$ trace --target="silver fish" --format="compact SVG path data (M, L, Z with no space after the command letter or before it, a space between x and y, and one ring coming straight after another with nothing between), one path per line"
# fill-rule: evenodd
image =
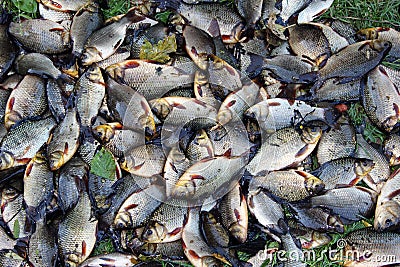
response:
M45 86L45 80L37 76L31 75L26 75L22 81L18 85L11 93L7 103L5 114L5 125L7 129L10 129L13 125L22 120L28 118L38 116L44 113L47 107L46 91Z
M389 178L382 187L380 194L377 200L377 206L375 212L374 226L375 230L379 231L394 230L400 227L400 202L399 193L398 189L400 185L400 176L398 171L395 171Z
M400 121L400 91L390 79L384 68L378 66L369 73L366 84L363 88L362 93L362 102L366 113L372 122L380 128L390 133L397 125Z
M88 39L91 34L102 26L103 22L103 18L101 13L100 8L97 2L88 1L88 3L81 7L75 14L72 21L71 30L71 39L73 42L72 49L72 53L79 55L81 54ZM86 27L82 27L83 24Z
M30 159L32 159L39 150L48 139L51 131L56 125L55 121L52 117L48 117L39 121L27 120L17 126L12 128L1 141L0 150L0 169L6 169L15 166L24 165L28 163Z
M58 169L71 159L77 150L79 145L80 126L77 120L77 114L76 109L72 109L74 110L67 111L66 115L59 125L55 128L48 141L47 152L48 157L51 171L53 171Z
M91 66L86 72L84 72L76 83L74 89L76 93L76 106L78 113L81 125L84 126L91 126L94 120L97 115L102 103L103 99L105 95L105 85L104 81L103 76L99 67L95 66Z
M96 240L97 226L98 220L91 217L91 203L88 195L86 192L82 192L75 208L69 211L63 221L60 223L57 237L61 258L65 264L72 266L76 266L83 262L90 254L94 247Z
M113 79L120 81L131 87L141 94L147 99L152 99L159 98L172 89L192 84L193 82L193 72L187 72L186 69L190 67L194 63L180 64L176 66L170 66L151 63L143 60L127 60L114 65L109 66L106 70Z
M54 192L54 187L53 174L48 165L45 152L43 151L39 151L27 166L24 176L24 201L27 207L27 214L31 216L35 219L37 219L37 216L42 216L47 206L50 202ZM40 190L36 189L40 188Z
M305 159L315 148L322 134L322 130L319 128L314 128L304 127L300 133L292 127L288 127L277 131L269 136L261 146L258 152L246 167L249 172L254 175L264 171L268 171L279 170L298 163Z
M111 56L117 49L122 43L125 37L126 33L127 27L133 23L142 21L146 18L135 9L132 9L121 18L117 20L112 22L106 26L99 29L91 34L88 38L84 46L84 49L82 53L82 64L87 67L93 63L101 61Z
M343 222L346 223L360 220L361 218L369 216L373 211L375 206L377 194L373 191L364 187L354 186L340 188L328 190L325 194L319 196L315 196L311 198L311 205L314 207L322 207L327 208L331 210L333 214L339 215Z
M70 48L70 36L69 31L60 24L57 23L50 20L38 19L29 19L18 23L12 22L9 27L9 33L13 36L27 48L33 51L38 53L51 54L55 54L65 52Z

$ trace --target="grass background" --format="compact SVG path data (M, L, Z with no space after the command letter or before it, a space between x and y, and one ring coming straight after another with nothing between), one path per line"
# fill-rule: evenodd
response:
M357 29L372 27L391 27L400 30L400 0L335 0L332 6L321 18L334 18L352 24ZM38 18L37 3L35 0L2 0L1 4L2 8L7 10L12 13L13 18L21 17L26 18ZM137 1L115 0L108 0L108 9L103 9L105 17L108 18L124 13L131 8L136 5ZM381 143L385 135L371 124L367 123L365 129L364 135L370 142ZM361 105L357 104L353 104L350 108L349 113L351 119L355 125L360 124L366 120L368 121ZM97 255L114 251L111 240L105 239L100 242L92 255ZM340 266L338 263L330 261L327 257L323 257L319 262L308 262L309 266L321 267L330 266ZM345 234L365 226L372 222L370 218L346 227ZM344 235L334 234L331 243L321 248L315 250L317 257L320 257L323 250L335 245L336 241ZM385 63L391 67L400 69L400 61L393 63ZM244 260L249 257L244 253L240 253L240 257ZM163 266L171 266L170 263L162 262ZM233 2L233 0L224 0L226 1Z

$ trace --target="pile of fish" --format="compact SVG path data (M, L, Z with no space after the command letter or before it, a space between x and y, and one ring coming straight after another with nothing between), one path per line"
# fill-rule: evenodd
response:
M261 266L268 255L276 258L278 251L286 251L286 258L267 262L267 266L307 266L307 259L288 256L326 245L348 251L356 250L363 254L360 258L345 252L334 258L345 266L379 266L400 263L400 172L394 167L400 164L400 72L385 66L382 62L394 62L400 58L400 32L390 28L373 28L357 31L347 24L338 20L313 21L330 7L333 1L325 0L278 1L266 0L237 0L234 4L212 0L141 0L125 14L104 21L101 3L91 0L39 0L40 19L12 18L0 26L0 255L0 266L161 266L160 260L176 265L188 261L195 266ZM349 106L361 102L369 121L388 136L382 144L372 144L364 139L364 123L355 127L348 115ZM350 224L374 217L373 225L344 236L345 245L333 242L331 234L343 234ZM114 253L91 256L106 239L113 243ZM246 261L238 258L239 251L252 257ZM280 247L267 247L271 240L278 241ZM377 256L392 255L377 264Z

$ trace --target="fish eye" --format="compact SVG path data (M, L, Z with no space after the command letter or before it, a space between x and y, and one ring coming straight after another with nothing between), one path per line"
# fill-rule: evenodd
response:
M154 232L150 229L149 228L146 232L146 235L152 235L153 233Z
M392 223L390 219L387 219L385 222L385 224L387 227L391 225L391 223Z

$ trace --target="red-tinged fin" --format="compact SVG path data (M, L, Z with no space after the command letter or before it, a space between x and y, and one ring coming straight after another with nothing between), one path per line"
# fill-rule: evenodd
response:
M279 106L282 104L278 102L271 102L267 104L270 106Z
M170 236L174 236L178 234L182 231L182 227L177 227L179 228L175 228L172 232L169 233Z
M356 178L350 181L349 185L352 186L356 185L361 179L361 177L356 177Z
M65 142L64 150L63 154L64 152L64 155L67 155L69 150L68 142Z
M62 5L59 3L54 1L50 1L51 5L59 9L62 9Z
M230 35L222 35L221 38L223 42L228 42L232 40L232 36Z
M194 175L190 175L191 180L199 180L197 179L201 180L205 180L205 177L201 176L202 175L192 174Z
M201 257L194 251L193 250L189 250L188 253L193 259L201 259Z
M398 189L390 193L387 197L387 199L390 199L388 200L392 199L400 194L400 189Z
M200 97L203 97L203 91L201 86L199 84L197 87L197 91Z
M248 204L250 208L254 209L254 207L253 196L250 196L249 199Z
M117 261L115 259L103 257L100 257L100 259L106 262L114 263ZM114 266L116 265L111 265ZM111 266L110 264L109 266Z
M59 28L53 28L49 29L50 32L54 32L59 31L64 32L65 30L66 29L61 27Z
M310 177L309 176L309 174L303 171L297 170L295 170L295 173L303 177L304 178Z
M138 204L131 204L127 206L123 209L126 211L130 211L128 210L134 209L140 205Z
M223 156L226 157L230 158L232 154L232 149L230 148L224 152Z
M194 47L192 47L191 50L190 50L193 55L198 56L199 56L199 55L196 48Z
M241 219L240 213L238 209L235 208L234 211L235 216L237 220L238 221L242 220Z
M142 168L145 163L144 161L143 163L133 167L133 170L137 171L138 170Z
M17 159L15 160L18 164L23 165L24 165L28 164L31 160L31 158L20 158L22 159Z
M207 107L207 104L202 101L197 99L193 99L193 102L202 106L205 108Z
M347 111L348 110L348 106L346 105L347 104L341 103L336 105L335 104L334 109L341 113L343 113Z
M124 65L123 66L123 67L128 69L129 68L136 68L140 66L140 63L138 61L134 60L130 60L126 61Z
M377 32L389 31L391 28L385 27L379 27L375 28Z
M86 255L87 250L87 246L85 241L83 239L82 244L82 255Z
M381 73L388 77L389 77L386 71L383 67L379 65L378 68Z
M312 242L308 241L303 243L302 244L302 248L309 249L311 248L312 244Z
M226 70L228 70L228 71L232 76L236 76L237 71L232 67L228 65L226 65Z
M227 107L232 107L236 102L236 100L233 100L229 102L226 106Z
M328 9L324 9L318 13L314 16L313 15L314 18L320 16L325 13Z
M7 109L11 111L12 109L13 111L13 107L15 103L15 97L11 97L11 99L10 97L7 103Z
M29 164L26 169L25 172L25 177L28 177L30 174L32 170L33 164Z
M395 112L397 117L399 118L400 116L400 111L399 106L395 103L393 103L393 109Z
M307 154L307 153L309 149L309 144L307 144L296 153L295 158L300 158Z
M213 158L208 157L204 158L197 162L202 162L203 163L208 162L212 160L214 160L214 158Z
M186 109L187 108L183 105L179 103L174 102L170 105L174 108L182 109Z

